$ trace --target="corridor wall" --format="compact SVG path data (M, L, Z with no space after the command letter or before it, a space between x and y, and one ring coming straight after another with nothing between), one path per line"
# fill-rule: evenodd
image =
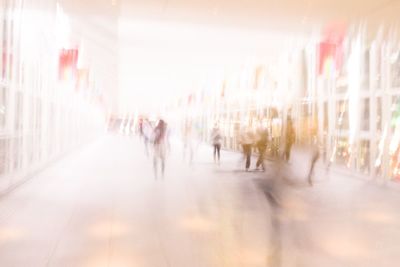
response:
M76 79L72 76L61 81L59 73L60 63L61 40L68 37L65 29L68 25L60 19L63 15L62 10L55 0L2 0L0 4L1 8L0 17L0 49L2 57L0 68L0 194L5 192L19 184L35 171L74 148L87 142L103 131L104 127L104 119L101 107L97 103L94 95L83 91L77 91L75 87Z

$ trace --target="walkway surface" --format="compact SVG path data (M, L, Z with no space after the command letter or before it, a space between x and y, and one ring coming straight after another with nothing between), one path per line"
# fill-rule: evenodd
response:
M269 174L260 172L242 172L238 154L223 152L220 166L214 164L210 158L211 148L199 145L191 164L182 158L182 147L173 142L172 151L168 156L165 178L155 180L152 167L152 158L146 156L143 144L136 138L108 135L61 160L9 194L0 198L0 267L68 266L97 267L109 266L116 267L267 267L294 266L313 267L398 267L400 262L400 189L358 179L343 177L338 174L317 172L315 186L293 188L284 200L284 211L280 215L281 265L272 266L269 256L275 244L271 244L271 237L276 233L271 225L271 207L257 181ZM291 168L300 173L302 166L294 163Z

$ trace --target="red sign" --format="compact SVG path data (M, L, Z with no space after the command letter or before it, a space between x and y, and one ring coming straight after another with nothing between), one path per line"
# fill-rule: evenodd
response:
M76 78L77 74L78 51L78 50L79 49L63 49L60 51L59 60L59 80L64 81L70 80L74 80Z
M342 65L343 61L343 41L345 36L346 30L345 24L341 23L332 24L327 26L324 32L324 37L318 47L319 51L319 59L318 64L319 74L321 74L328 71L328 69L335 70L340 69Z

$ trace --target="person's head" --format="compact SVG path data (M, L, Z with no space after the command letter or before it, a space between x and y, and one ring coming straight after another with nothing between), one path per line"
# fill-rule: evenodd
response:
M163 127L165 125L165 121L162 119L161 118L158 122L158 126Z

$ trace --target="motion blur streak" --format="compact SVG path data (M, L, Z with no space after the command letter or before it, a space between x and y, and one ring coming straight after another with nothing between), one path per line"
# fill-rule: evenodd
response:
M213 0L0 0L0 267L42 266L129 267L398 267L400 260L400 214L400 34L399 25L400 1L345 0Z

